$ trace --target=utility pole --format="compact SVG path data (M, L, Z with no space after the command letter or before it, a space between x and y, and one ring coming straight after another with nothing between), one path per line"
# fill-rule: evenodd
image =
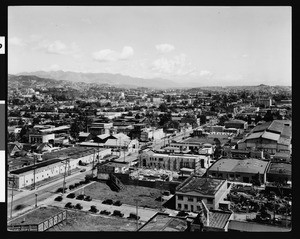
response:
M95 148L94 150L93 158L92 165L92 177L94 177L94 166L95 152Z
M12 184L11 199L11 204L10 217L12 220L12 216L13 202L13 191L15 183L15 177L13 174Z
M37 192L35 192L35 207L37 207L37 196L38 196Z
M36 176L36 165L35 167L36 162L36 158L34 155L34 168L33 166L34 170L33 183L33 187L35 190L36 186L36 178L35 180Z
M63 190L62 194L66 193L65 192L65 182L66 174L67 168L66 170L67 164L69 159L65 159L65 168L64 175L63 186Z

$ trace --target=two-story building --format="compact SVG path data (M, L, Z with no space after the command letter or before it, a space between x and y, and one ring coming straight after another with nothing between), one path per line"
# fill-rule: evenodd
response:
M219 209L219 204L223 202L230 190L230 184L228 184L227 180L211 178L200 177L196 175L192 175L187 179L179 185L177 186L175 194L176 206L176 210L181 210L195 212L200 212L201 208L200 204L202 200L209 209Z

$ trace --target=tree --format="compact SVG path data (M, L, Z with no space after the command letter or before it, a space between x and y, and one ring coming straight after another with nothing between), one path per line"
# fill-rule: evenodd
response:
M273 121L273 116L270 110L269 109L264 117L264 119L266 122Z
M20 137L20 141L24 143L27 143L29 138L29 129L27 125L26 125L24 126L23 126L21 130L19 135Z
M206 123L206 116L204 115L200 115L200 124L202 125Z
M163 112L167 112L168 108L166 104L165 103L161 103L158 108L159 110Z
M72 123L70 129L70 135L76 140L78 139L79 135L80 129L79 125L77 121L76 121Z

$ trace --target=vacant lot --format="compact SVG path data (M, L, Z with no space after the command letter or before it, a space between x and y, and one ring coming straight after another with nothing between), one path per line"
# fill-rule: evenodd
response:
M53 216L60 212L64 211L63 209L52 207L43 207L32 211L13 220L8 224L23 224L25 225L28 224L38 224L51 217L52 216Z
M111 218L98 215L93 215L89 214L79 211L67 211L67 220L57 226L49 229L48 231L136 231L136 222L133 220L115 217Z
M89 195L94 199L103 200L108 199L112 199L113 201L120 200L122 203L130 205L136 205L134 200L138 198L140 201L138 206L145 207L153 208L155 209L160 208L161 202L156 200L161 194L160 190L146 187L137 186L129 185L125 185L126 189L119 192L112 191L109 186L104 183L96 182L86 187L85 187L84 191L85 195ZM80 194L83 190L79 190L76 194Z

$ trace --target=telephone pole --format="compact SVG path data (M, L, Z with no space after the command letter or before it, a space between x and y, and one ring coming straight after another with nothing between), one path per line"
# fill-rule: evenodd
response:
M15 178L14 174L12 180L12 184L11 199L11 204L10 217L12 220L12 216L13 204L13 191L15 184Z
M64 161L65 165L64 177L63 184L63 190L62 194L66 193L65 192L65 183L66 185L65 181L67 169L66 170L69 158L68 160L68 158L64 160L65 162Z

